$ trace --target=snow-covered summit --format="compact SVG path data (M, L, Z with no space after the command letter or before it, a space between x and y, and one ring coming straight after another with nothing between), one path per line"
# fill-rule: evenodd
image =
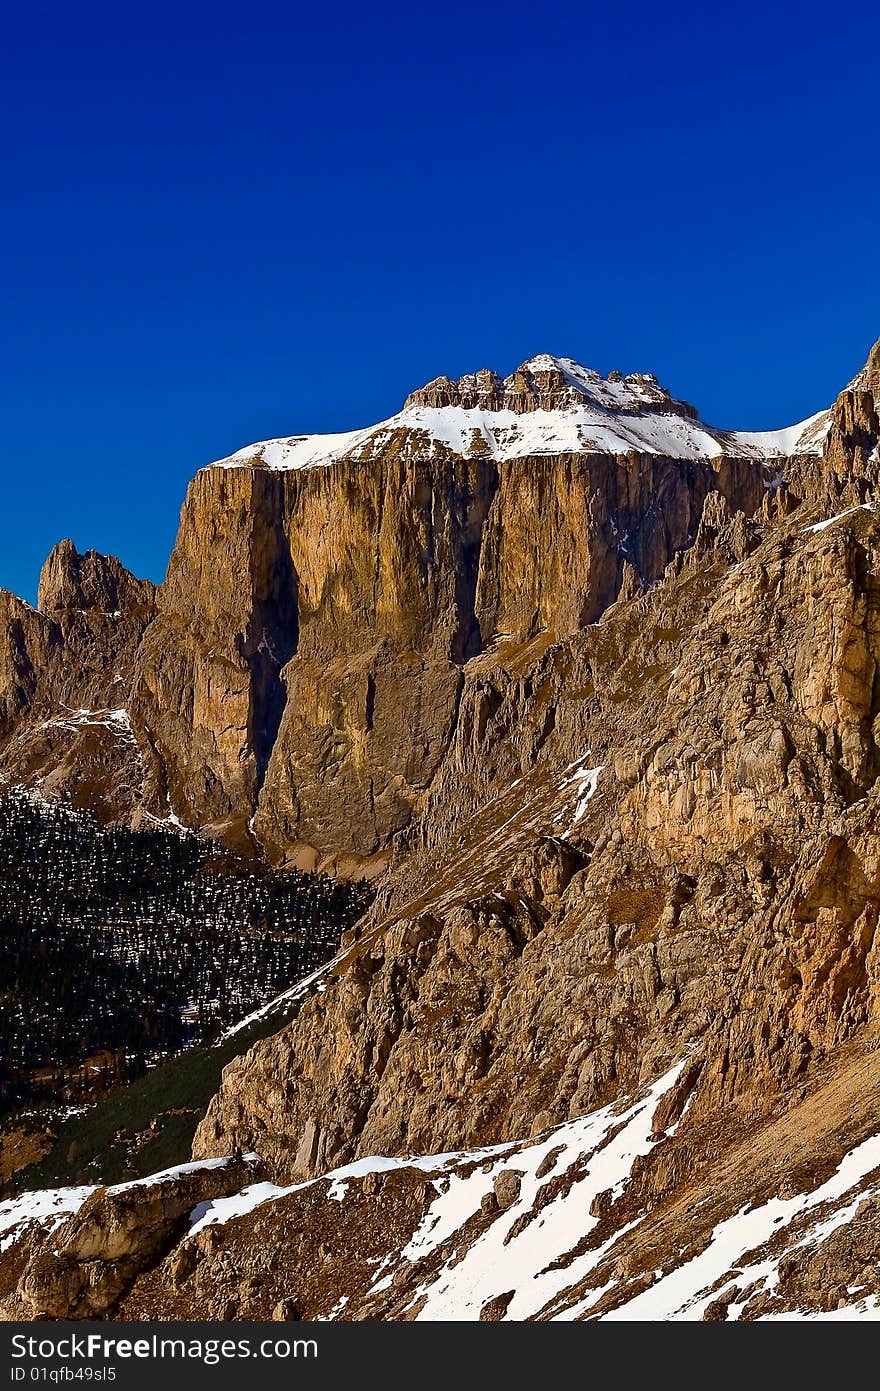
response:
M375 425L340 434L294 436L251 444L216 464L223 467L260 466L275 470L322 467L344 458L366 461L394 444L424 453L444 449L462 457L490 457L499 462L536 455L559 454L624 454L634 451L688 460L733 456L772 459L797 454L820 455L832 414L827 410L776 432L721 431L702 423L694 407L671 396L653 374L612 372L605 376L569 358L540 353L503 378L487 368L454 380L442 375L410 395L399 413Z

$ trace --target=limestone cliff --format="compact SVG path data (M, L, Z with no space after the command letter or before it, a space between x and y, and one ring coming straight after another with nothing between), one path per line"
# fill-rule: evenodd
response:
M277 732L284 701L280 672L297 644L297 615L295 579L284 530L284 479L264 471L245 469L199 472L189 489L166 579L157 594L157 616L145 634L139 650L131 696L131 714L145 757L144 804L156 817L178 816L183 823L221 835L239 848L247 844L249 822Z
M620 594L644 590L695 537L708 495L719 492L736 515L770 514L778 460L749 439L711 431L648 376L603 379L565 360L535 359L504 382L490 374L425 387L389 423L351 436L280 441L253 447L201 472L190 488L157 617L142 645L131 706L149 769L145 806L241 842L248 829L270 855L310 867L328 862L344 872L378 872L418 821L454 737L469 665L498 638L560 640L593 623Z

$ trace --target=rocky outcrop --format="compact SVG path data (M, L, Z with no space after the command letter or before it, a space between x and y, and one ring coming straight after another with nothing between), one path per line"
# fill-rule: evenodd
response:
M698 418L696 409L687 402L674 399L651 373L636 373L625 376L618 372L612 372L607 380L569 360L543 355L532 359L504 379L488 368L455 380L442 375L411 394L405 402L404 410L421 407L442 408L452 406L463 410L508 411L518 414L572 409L580 405L586 395L596 395L611 408L625 402L627 411L637 414L659 411L694 420Z
M49 556L40 578L38 612L6 593L0 593L0 773L9 782L38 788L45 796L69 795L75 804L93 810L104 819L136 820L143 793L142 751L133 730L130 706L136 658L140 643L155 614L156 586L133 577L115 558L78 552L70 541L63 541Z
M196 1207L237 1192L260 1175L256 1156L205 1165L195 1165L115 1188L94 1190L75 1214L65 1220L51 1235L49 1250L40 1245L24 1268L14 1293L0 1309L0 1317L20 1319L90 1319L107 1317L138 1276L158 1263L188 1227L188 1218Z
M134 616L141 612L151 615L155 602L155 586L150 582L137 579L127 571L115 557L102 555L94 551L80 554L69 539L58 544L47 559L40 577L38 591L38 610L59 622L63 629L70 629L76 614L96 613L106 616Z
M825 507L859 505L875 492L880 476L880 340L874 346L864 367L839 395L830 414L830 423L823 451L821 469L808 460L796 461L789 471L791 484L800 498L815 502Z

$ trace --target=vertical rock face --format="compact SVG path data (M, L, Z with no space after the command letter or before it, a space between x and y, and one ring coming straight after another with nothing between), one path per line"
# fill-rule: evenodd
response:
M14 732L17 720L30 708L43 671L47 667L52 649L58 643L59 633L51 622L15 596L5 591L0 591L0 737L7 738Z
M394 834L409 824L414 803L428 785L451 739L461 685L461 665L482 645L475 604L482 527L498 482L492 462L411 457L392 448L370 465L338 463L316 472L287 474L286 522L299 602L299 640L296 654L284 673L288 699L255 824L258 835L278 853L300 842L305 864L315 859L315 846L335 854L370 857L387 848Z
M597 455L551 457L513 460L502 470L499 489L485 528L479 576L478 613L484 634L505 633L524 639L546 630L563 639L596 620L620 593L628 565L639 583L654 583L675 554L693 544L708 494L716 490L747 517L753 515L767 495L760 466L749 460L724 460L719 466L633 454L622 457Z
M255 1144L284 1180L373 1153L414 1153L508 1140L585 1113L693 1051L705 1063L691 1104L695 1123L711 1124L721 1108L735 1103L760 1113L842 1045L880 1022L880 937L877 933L880 607L880 528L875 513L860 509L815 533L810 510L795 512L735 562L671 566L651 594L620 602L593 628L535 660L522 680L515 646L481 671L496 693L480 746L492 793L466 803L467 763L460 764L424 816L433 831L339 963L335 980L305 1006L296 1022L231 1065L195 1140L198 1157ZM556 710L554 731L517 769L501 763L502 750L527 751L526 730L544 727L547 708Z
M327 858L339 867L378 863L421 806L453 737L467 667L499 633L525 641L542 632L566 638L597 618L625 585L655 582L674 555L694 540L708 493L718 490L747 517L762 504L766 492L761 464L751 460L691 463L643 455L545 456L497 465L491 457L462 458L402 431L368 458L340 459L321 468L283 473L248 465L203 470L190 489L157 615L141 646L133 707L150 752L148 798L157 816L169 807L185 821L241 838L247 821L268 852L313 867Z
M297 645L297 586L284 533L283 478L263 470L209 470L196 475L183 508L178 538L158 600L158 610L139 651L133 695L133 714L147 757L146 801L158 816L173 813L188 824L215 829L242 844L276 734L283 701L280 672Z

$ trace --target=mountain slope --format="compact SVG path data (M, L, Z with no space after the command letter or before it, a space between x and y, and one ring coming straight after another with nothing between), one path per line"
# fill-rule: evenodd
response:
M692 1060L686 1057L627 1101L543 1131L527 1141L412 1159L368 1158L310 1181L279 1187L252 1170L185 1167L115 1190L61 1189L0 1204L0 1230L7 1295L0 1311L5 1317L83 1316L91 1310L129 1319L345 1319L486 1320L876 1318L880 1307L880 1140L872 1099L879 1079L876 1048L850 1047L758 1127L747 1114L728 1114L722 1125L687 1128ZM104 1254L94 1243L96 1214L124 1203L125 1236ZM190 1207L190 1218L156 1236L156 1196L160 1191L166 1210ZM92 1237L88 1284L76 1279L75 1251ZM46 1260L46 1244L60 1255Z

